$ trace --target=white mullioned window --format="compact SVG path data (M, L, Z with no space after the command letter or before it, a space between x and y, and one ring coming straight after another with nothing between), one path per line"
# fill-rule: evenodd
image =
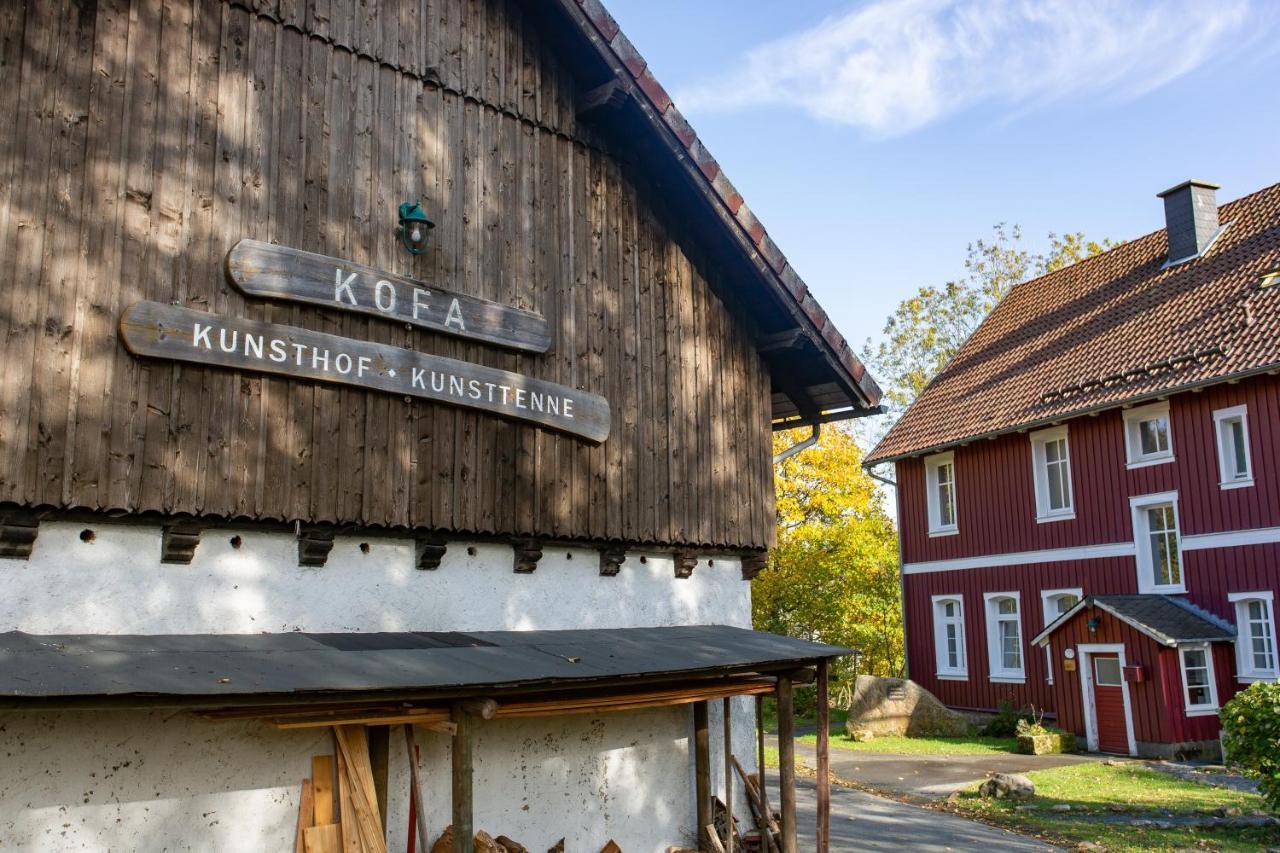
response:
M1127 467L1133 468L1173 461L1173 452L1168 401L1127 410L1124 415Z
M1237 657L1237 679L1243 682L1262 680L1276 680L1280 673L1277 666L1276 634L1274 615L1274 591L1267 591L1231 593L1227 599L1235 605L1238 635L1236 643Z
M1203 716L1217 713L1218 705L1214 675L1212 651L1208 644L1180 645L1179 652L1183 686L1185 710L1189 716Z
M1249 443L1246 406L1242 405L1213 411L1213 415L1220 472L1220 488L1231 489L1248 487L1254 484Z
M1138 586L1141 593L1186 592L1186 587L1182 569L1177 509L1177 492L1170 492L1130 498L1138 574Z
M1082 597L1082 588L1041 590L1041 597L1044 620L1044 627L1046 628L1078 603ZM1053 660L1051 642L1045 645L1047 681L1050 685L1054 683Z
M1030 435L1037 516L1038 521L1050 521L1074 518L1074 510L1067 430L1066 425L1036 432Z
M967 657L965 639L963 599L959 594L932 596L936 661L938 677L945 679L967 679Z
M953 452L948 452L925 457L928 522L930 535L950 535L958 532L955 467Z
M1020 611L1020 594L1016 592L984 593L988 641L990 680L1000 682L1025 682Z

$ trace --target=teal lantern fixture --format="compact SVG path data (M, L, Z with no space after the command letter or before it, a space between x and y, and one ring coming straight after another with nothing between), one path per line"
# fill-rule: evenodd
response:
M399 207L399 226L398 231L400 239L407 251L414 255L422 254L427 248L429 231L435 227L433 223L427 216L423 210L419 201L402 203Z

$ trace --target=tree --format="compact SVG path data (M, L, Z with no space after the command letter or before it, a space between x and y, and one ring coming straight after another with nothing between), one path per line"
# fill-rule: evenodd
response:
M1035 275L1047 274L1118 245L1109 240L1090 241L1081 232L1049 235L1049 251L1038 255L1023 247L1021 228L997 223L990 240L979 239L968 245L964 277L937 287L927 286L899 304L884 326L882 341L874 344L869 338L864 348L864 361L885 390L885 397L891 413L899 416L949 360L995 305L1016 285Z
M817 445L798 454L776 467L778 544L771 554L769 564L753 583L753 617L758 629L862 650L861 672L885 675L900 674L903 668L903 642L896 532L877 495L876 485L861 468L862 452L851 433L838 428L828 428ZM774 452L780 452L805 436L802 430L775 435ZM854 664L848 657L834 661L832 673L836 679L847 678Z

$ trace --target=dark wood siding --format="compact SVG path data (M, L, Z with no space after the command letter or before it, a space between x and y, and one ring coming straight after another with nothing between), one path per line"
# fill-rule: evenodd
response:
M252 8L213 0L69 2L6 4L0 14L1 101L13 124L0 143L0 262L11 280L0 297L4 374L0 399L0 503L170 513L754 548L770 545L773 537L769 381L727 277L683 238L682 219L636 165L618 159L575 115L575 82L514 0L407 0L393 3L263 2ZM311 328L512 370L604 394L613 406L613 435L600 447L489 416L362 391L134 359L118 344L116 322L127 304L146 299ZM239 238L254 238L354 260L544 314L555 338L548 355L518 354L365 317L248 299L226 284L222 259ZM429 253L413 260L393 235L396 205L419 197L438 224Z

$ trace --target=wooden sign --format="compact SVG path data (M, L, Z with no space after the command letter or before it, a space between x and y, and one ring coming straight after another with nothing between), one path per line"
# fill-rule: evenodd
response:
M122 338L129 351L137 355L327 382L415 397L478 410L566 432L599 444L609 435L611 407L603 397L523 375L448 358L273 323L224 317L194 309L143 301L128 307L120 321Z
M226 258L227 275L238 288L249 295L311 304L403 322L435 331L542 354L549 349L551 340L548 324L541 315L418 282L354 262L252 240L240 240Z

